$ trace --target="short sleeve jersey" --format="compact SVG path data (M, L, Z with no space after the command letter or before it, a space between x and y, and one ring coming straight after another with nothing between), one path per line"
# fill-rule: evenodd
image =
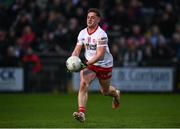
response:
M87 28L83 29L84 30L81 30L78 36L77 46L78 45L84 45L85 47L85 58L88 60L90 60L95 56L97 52L97 48L100 47L105 47L105 53L103 57L98 61L94 64L93 65L102 67L106 68L114 66L113 65L113 58L110 52L108 45L108 38L106 32L102 29L101 28L99 25L96 30L93 33L89 34L87 30Z

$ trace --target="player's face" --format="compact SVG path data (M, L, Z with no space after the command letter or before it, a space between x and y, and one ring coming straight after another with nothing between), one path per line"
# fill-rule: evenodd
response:
M92 12L89 12L87 16L87 25L89 28L93 28L97 26L100 21L100 17L97 16L96 13Z

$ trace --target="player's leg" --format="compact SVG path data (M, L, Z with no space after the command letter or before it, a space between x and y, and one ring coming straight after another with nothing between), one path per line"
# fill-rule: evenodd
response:
M83 69L85 70L81 70L80 75L80 86L78 94L78 112L74 112L73 114L74 118L80 121L80 122L84 122L85 121L85 117L86 105L88 98L88 90L89 86L93 79L94 80L96 76L96 74L94 72L88 69Z
M88 69L85 69L81 71L80 74L80 87L78 95L78 106L80 107L84 107L84 108L86 107L86 103L88 98L88 90L89 86L93 79L94 80L96 76L96 74L94 72Z
M110 85L111 79L112 78L105 79L99 78L100 88L102 94L105 95L112 96L113 97L112 106L113 109L117 109L119 107L120 103L120 91L115 88L115 87Z

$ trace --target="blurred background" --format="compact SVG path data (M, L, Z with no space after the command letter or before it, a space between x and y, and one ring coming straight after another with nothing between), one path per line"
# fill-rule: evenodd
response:
M138 0L0 0L0 92L25 92L29 93L36 92L45 92L66 93L78 90L78 86L79 78L78 74L66 73L65 61L70 55L76 43L77 37L80 30L86 27L86 15L89 8L94 7L99 8L103 16L100 25L107 33L109 37L109 46L114 58L114 66L115 66L112 83L125 92L175 92L180 92L180 15L180 0L157 0L159 1L145 0L142 1ZM99 89L96 84L91 84L97 86L91 89L95 91Z

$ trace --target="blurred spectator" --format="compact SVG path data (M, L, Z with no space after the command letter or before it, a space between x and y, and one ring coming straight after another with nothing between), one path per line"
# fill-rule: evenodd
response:
M173 8L171 4L166 4L165 7L165 9L162 14L159 18L158 23L158 27L159 25L160 30L165 37L169 39L172 35L172 34L174 31L175 25L177 21L175 20L177 20L174 13L172 12L174 12Z
M180 60L180 23L178 23L177 25L176 23L175 31L173 35L173 36L172 40L173 50L175 50L175 56L178 60L179 62Z
M63 23L59 23L55 32L54 33L53 41L55 46L54 47L55 50L58 54L63 55L67 55L68 53L68 49L69 45L67 41L68 41L67 36L67 30L68 32L67 28L65 28Z
M124 57L125 52L126 54L127 49L126 38L125 37L121 37L117 39L113 42L111 50L111 52L114 58L114 65L117 66L121 66L122 65L124 60L123 61Z
M175 32L173 33L176 33L180 35L180 23L177 23L175 26Z
M39 8L41 9L45 9L47 4L48 0L37 0L36 2Z
M73 51L72 50L76 44L77 40L77 36L78 36L80 30L79 29L79 23L77 19L73 17L73 19L72 17L69 21L69 25L67 35L68 36L67 39L68 40L67 43L67 48L65 48L69 51Z
M155 55L155 49L151 43L149 38L151 37L146 37L145 47L144 45L143 50L143 59L145 62L149 62L153 60Z
M149 36L150 43L151 43L154 48L156 48L158 45L158 41L162 43L166 43L166 40L162 33L160 31L158 26L157 25L153 25L150 29L151 29L148 36Z
M7 50L9 46L9 44L7 40L7 36L5 35L7 35L5 30L1 28L0 29L0 64L1 66L4 65L5 59L7 54Z
M58 20L58 15L59 13L55 11L49 11L48 13L48 17L46 29L49 31L47 32L52 32L56 30L57 26L58 23L60 18ZM64 17L62 17L61 20L63 19L64 21Z
M128 16L124 6L122 3L118 3L112 10L111 12L110 10L110 14L108 18L108 22L111 27L110 29L113 31L117 31L119 32L119 36L122 35L123 35L123 33L127 32L128 22Z
M17 67L21 66L20 57L20 50L16 47L12 46L9 46L7 49L7 53L4 60L4 67Z
M112 43L111 52L113 57L115 61L114 62L114 66L118 66L120 62L120 57L118 45L115 43L113 45Z
M31 46L32 48L35 44L36 40L36 36L31 27L31 26L28 25L24 27L23 30L22 35L17 39L17 43L23 51L24 50L25 50Z
M180 34L174 33L172 41L172 46L175 51L172 52L174 52L175 60L176 61L180 61Z
M34 92L38 90L40 86L40 76L39 76L42 69L42 66L41 61L39 57L36 53L34 53L33 49L30 47L28 47L26 52L23 56L22 58L22 62L24 67L25 85L25 91L28 92L26 91L30 92ZM28 76L28 80L27 78Z
M128 6L128 11L127 9L128 13L127 11L128 15L128 20L130 24L138 24L136 23L141 24L142 24L143 20L142 4L142 3L138 0L130 0L130 2Z
M130 40L134 39L132 40L136 41L134 43L139 47L143 46L145 43L145 39L144 35L142 35L141 29L140 25L136 24L132 26L132 32L129 37Z
M161 36L158 36L157 39L156 53L155 58L159 60L169 60L171 56L171 52L170 54L168 46L165 40L164 39L163 41Z
M48 15L47 17L48 13L44 10L41 10L38 16L37 16L35 21L34 22L34 29L38 37L36 37L40 40L42 37L43 33L46 29L47 21L47 19Z
M31 21L30 15L28 15L25 11L21 11L17 16L15 22L11 25L13 26L11 26L13 31L14 31L16 37L20 37L22 34L24 27L32 24Z
M46 6L48 10L48 11L52 11L51 10L56 12L60 12L64 14L65 12L65 1L63 0L48 0L47 6Z
M133 39L129 40L128 41L128 51L125 52L124 57L124 61L123 65L126 66L131 67L140 66L142 62L143 56L142 50L140 49L139 48L137 44L134 42L137 42Z
M33 73L39 73L40 72L42 68L42 63L41 65L40 59L38 55L34 53L31 47L28 47L26 52L24 56L22 57L22 61L25 66L28 70L29 71L31 71Z

